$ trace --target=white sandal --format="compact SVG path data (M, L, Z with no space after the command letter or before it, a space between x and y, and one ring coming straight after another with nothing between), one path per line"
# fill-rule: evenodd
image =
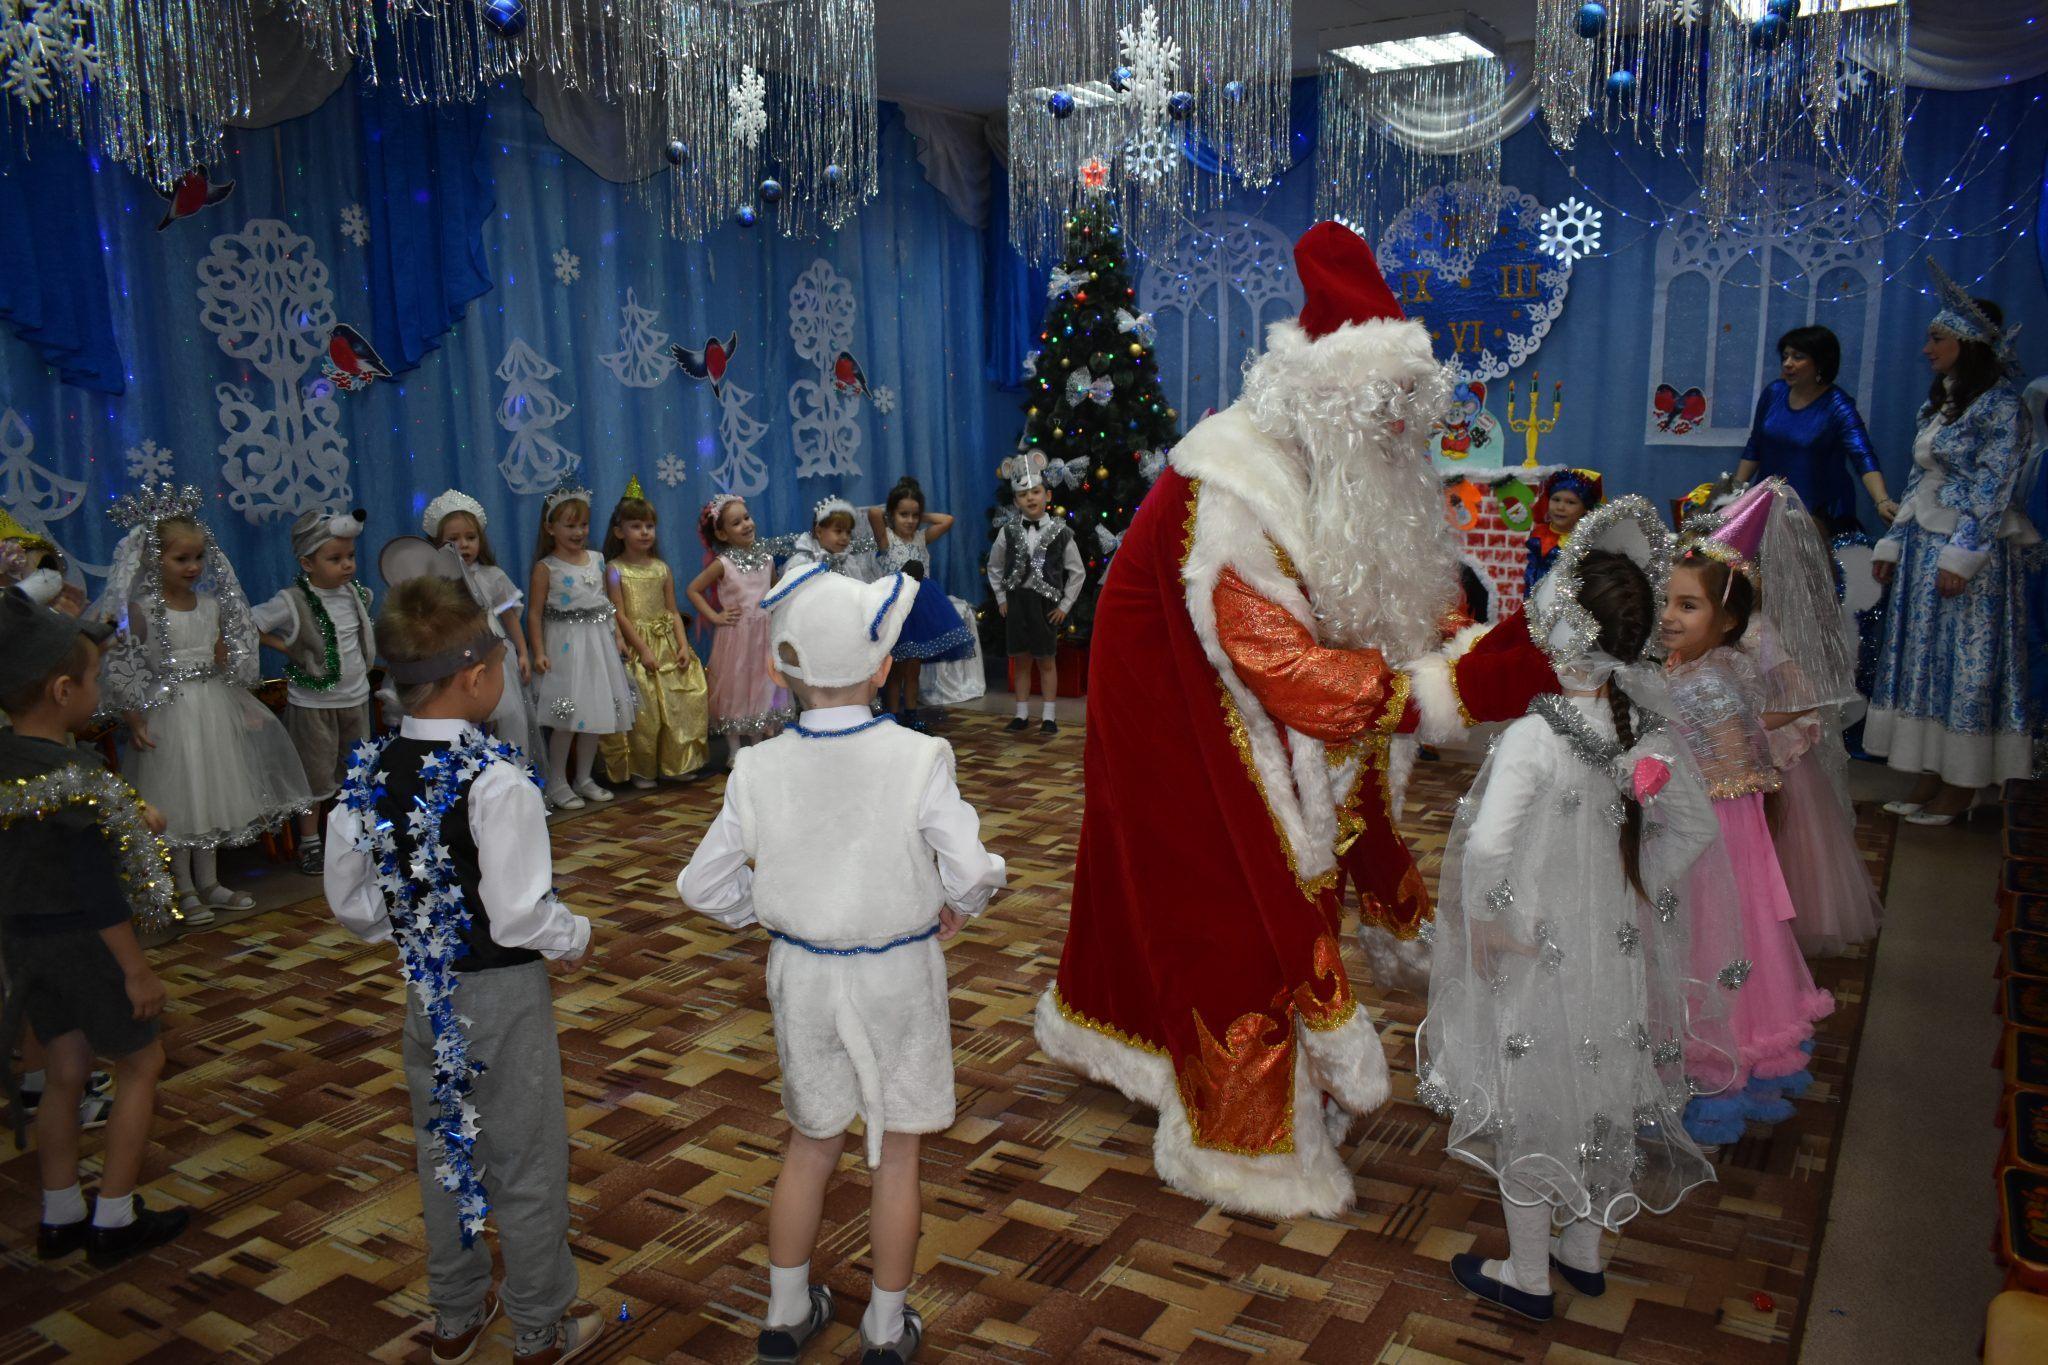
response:
M233 891L217 883L199 890L199 897L203 905L219 909L246 910L255 908L255 900L247 894Z
M213 911L205 906L196 892L186 892L180 896L178 920L183 927L200 927L213 923L216 917Z

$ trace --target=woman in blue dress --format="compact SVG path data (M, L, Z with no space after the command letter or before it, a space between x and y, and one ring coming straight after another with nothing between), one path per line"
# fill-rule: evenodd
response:
M2032 773L2032 745L2028 716L2027 617L2021 548L2040 539L2017 501L2016 483L2032 443L2027 418L2012 380L2019 368L1998 305L1969 297L1930 262L1943 304L1922 348L1935 375L1913 450L1914 464L1896 520L1873 551L1873 574L1891 586L1864 739L1868 751L1921 778L1908 799L1887 806L1913 823L1944 825L1969 809L1978 788Z
M1835 385L1841 354L1839 339L1826 327L1808 326L1793 329L1780 338L1781 378L1767 387L1758 402L1749 439L1737 469L1738 486L1758 477L1782 476L1795 489L1828 536L1857 528L1856 497L1847 469L1853 465L1882 520L1889 522L1898 509L1888 493L1865 427L1852 398Z

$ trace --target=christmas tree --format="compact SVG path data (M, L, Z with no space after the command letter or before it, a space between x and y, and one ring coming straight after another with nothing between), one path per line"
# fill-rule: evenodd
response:
M1160 388L1150 316L1139 314L1121 232L1104 208L1091 206L1068 219L1066 251L1048 286L1050 302L1031 364L1020 449L1045 454L1053 514L1067 518L1088 568L1088 581L1066 623L1066 635L1076 644L1087 643L1102 572L1155 475L1159 456L1178 439L1177 415ZM1008 487L999 496L1009 503Z

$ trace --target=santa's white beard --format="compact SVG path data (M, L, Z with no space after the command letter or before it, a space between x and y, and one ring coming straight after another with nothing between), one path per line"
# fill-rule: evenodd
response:
M1307 585L1323 644L1348 648L1377 647L1395 664L1418 657L1438 646L1440 620L1458 598L1459 562L1445 516L1441 486L1419 440L1409 433L1394 434L1382 420L1367 427L1297 426L1296 437L1306 447L1309 475L1306 552L1298 566Z

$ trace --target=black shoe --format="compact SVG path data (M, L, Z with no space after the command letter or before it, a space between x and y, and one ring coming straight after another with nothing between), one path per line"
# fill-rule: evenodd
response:
M91 1218L87 1217L68 1223L55 1225L47 1223L39 1224L37 1246L38 1259L46 1261L62 1258L87 1246Z
M1028 729L1029 723L1025 717L1018 716L1013 718L1005 728L1010 732L1022 732Z
M319 841L308 841L301 845L297 866L299 873L308 876L321 876L324 871L324 845Z
M1605 1277L1602 1271L1588 1272L1569 1265L1552 1255L1549 1260L1552 1268L1577 1293L1585 1297L1597 1298L1605 1294Z
M1053 736L1058 734L1059 727L1056 721L1052 719L1046 719L1041 722L1040 731L1043 736Z
M792 1365L799 1360L802 1348L832 1322L834 1309L833 1291L827 1286L814 1284L809 1287L811 1316L805 1323L791 1327L780 1327L763 1330L757 1338L757 1365Z
M862 1348L861 1365L903 1365L914 1357L921 1343L923 1327L921 1317L914 1308L906 1306L903 1313L903 1332L898 1339L890 1343L874 1343L867 1338L864 1326L861 1335Z
M96 1268L108 1268L136 1255L171 1241L184 1231L189 1221L189 1212L184 1209L149 1211L138 1194L134 1201L134 1220L127 1225L116 1228L91 1227L87 1241L89 1263Z
M1454 1279L1475 1296L1536 1322L1548 1322L1554 1315L1554 1295L1529 1293L1510 1286L1483 1273L1484 1258L1470 1254L1458 1254L1451 1259L1450 1268Z

